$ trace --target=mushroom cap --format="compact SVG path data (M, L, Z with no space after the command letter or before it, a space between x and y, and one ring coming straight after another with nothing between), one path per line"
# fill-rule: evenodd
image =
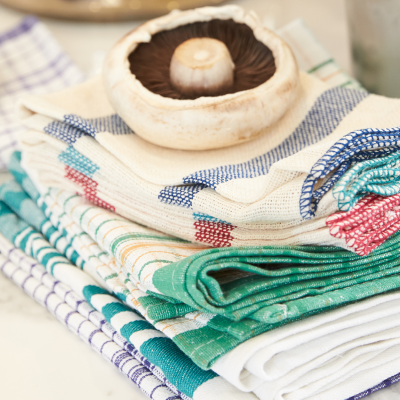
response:
M148 141L163 147L186 150L203 150L220 148L242 143L262 135L265 129L281 118L289 108L296 97L299 86L298 68L291 50L283 40L271 31L264 27L253 12L246 13L240 7L229 5L221 7L207 7L181 12L176 10L165 16L148 21L122 38L109 52L103 65L103 80L108 99L117 113L137 135ZM232 20L238 23L244 23L252 29L255 38L270 48L274 57L276 70L273 76L264 83L252 89L214 97L202 97L192 100L182 100L169 98L156 94L145 88L131 72L128 57L140 43L150 42L153 35L161 31L173 29L180 26L196 22L206 22L215 19Z

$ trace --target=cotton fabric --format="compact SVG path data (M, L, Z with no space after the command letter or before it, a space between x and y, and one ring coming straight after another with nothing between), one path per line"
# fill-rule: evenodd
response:
M64 283L69 284L76 293L88 302L107 319L117 332L140 351L150 362L160 369L169 381L183 394L194 399L211 398L224 395L243 400L251 399L252 395L240 392L231 385L211 371L203 371L192 362L171 340L132 310L136 310L145 314L135 299L139 290L120 282L116 273L109 266L116 263L83 233L71 235L60 225L49 221L55 221L57 209L53 207L47 211L49 219L44 220L41 211L14 181L6 192L7 183L2 188L1 197L9 203L13 202L14 208L21 215L25 212L33 221L35 214L40 216L43 235L39 234L35 229L17 216L4 202L0 201L0 231L18 247L44 265L46 270ZM85 266L85 272L73 266L62 254L71 259L72 255L70 245L81 253ZM14 176L33 194L38 194L27 177L14 168ZM162 322L156 327L163 331L170 324ZM101 287L97 282L100 278L102 282ZM57 246L59 250L53 247L50 243ZM62 247L64 237L66 245Z
M10 156L17 146L17 135L25 130L15 113L15 103L22 95L31 94L37 95L61 90L69 86L75 85L83 81L84 77L80 70L76 67L62 49L42 22L32 16L27 16L17 26L5 32L0 32L0 67L1 71L0 78L0 169L6 169Z
M46 307L55 317L121 371L151 399L170 400L189 399L168 382L162 372L141 355L137 350L115 331L102 315L95 310L78 296L67 286L56 280L38 263L13 246L4 236L0 235L0 269L4 274L42 306Z
M238 346L216 362L213 368L241 390L251 391L260 398L270 399L291 398L303 398L304 392L311 398L323 398L328 395L332 398L345 398L355 393L355 389L367 390L372 381L353 377L353 372L362 377L381 368L383 364L390 366L383 370L389 377L398 366L395 354L398 338L398 320L397 315L399 296L397 292L378 296L279 328L257 336ZM25 246L25 250L42 260L50 271L72 283L96 309L100 311L117 331L126 337L133 329L127 327L145 323L126 308L121 308L117 299L109 295L107 291L86 280L78 279L79 275L71 274L61 256L52 249L19 219L12 212L13 224L5 224L4 217L10 218L10 212L4 214L4 202L2 206L2 227L7 229L2 233L15 236L15 243ZM85 234L69 235L62 225L55 224L64 237L72 239L71 243L76 251L85 255L82 260L89 263L97 258L82 249L96 247ZM4 185L1 191L1 198L10 202L14 199L14 207L21 214L30 215L27 199L22 197L14 181L7 192ZM127 291L119 290L117 277L109 271L103 285L132 308L134 302ZM144 333L149 331L153 340L162 337L148 324L139 331L140 335L132 334L126 338L139 349L146 349L143 345ZM31 193L35 193L34 186L15 164L11 170L20 183ZM42 208L50 221L62 220L55 205L47 208L43 197ZM105 276L106 266L96 262L93 269L88 268L86 274ZM206 383L223 378L217 376L207 381L194 392L210 395L213 385ZM171 325L170 319L154 325L163 330L164 322ZM228 390L227 381L219 381L219 388L224 387ZM163 353L163 359L170 363L169 355ZM49 236L58 243L57 234ZM230 396L238 396L238 392L230 392ZM240 376L235 378L233 368ZM200 321L205 319L197 312ZM178 389L180 382L174 382ZM70 194L71 199L78 197ZM42 223L44 232L46 223Z

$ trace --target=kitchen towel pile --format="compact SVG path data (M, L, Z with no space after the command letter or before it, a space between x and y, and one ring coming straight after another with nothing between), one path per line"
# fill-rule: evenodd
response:
M291 113L270 130L267 141L258 140L230 149L195 153L160 149L138 138L111 109L104 95L100 78L56 94L30 98L22 102L19 110L30 130L21 135L24 149L24 164L33 176L33 183L22 167L20 153L13 156L9 167L15 179L0 188L0 253L3 272L75 330L84 323L83 338L94 335L93 347L101 345L100 350L153 399L214 399L225 398L241 400L334 399L365 395L370 389L399 371L400 321L396 316L400 302L397 253L399 248L397 175L398 129L383 129L395 125L400 102L354 90L331 88L305 74L300 74L301 89ZM316 74L336 66L319 58L318 45L311 46ZM339 72L330 77L336 85L351 86ZM292 32L307 33L300 23L287 29ZM137 374L118 361L121 354ZM300 246L306 243L326 246ZM374 250L369 257L360 256Z
M176 400L188 398L171 385L159 369L153 365L134 348L129 342L116 332L103 316L73 292L69 287L57 280L46 271L43 266L14 247L4 236L0 235L0 269L4 274L42 306L46 307L51 313L84 341L121 371L149 397L154 400ZM64 361L57 358L56 364ZM57 337L52 339L58 341Z
M62 50L44 24L34 17L28 16L19 25L8 31L0 34L0 162L0 169L5 169L11 154L15 149L17 144L17 135L25 130L15 114L15 104L20 95L33 94L40 94L58 91L66 87L78 84L83 81L83 75Z
M345 398L380 382L400 370L400 361L396 356L400 338L400 321L396 316L400 299L399 291L376 296L379 285L385 278L370 282L373 297L263 333L226 352L228 334L220 333L211 337L212 327L205 325L210 315L193 311L179 318L171 318L156 322L150 318L145 305L161 308L167 304L165 295L156 292L148 293L141 292L142 281L135 285L124 267L129 264L128 258L123 265L120 258L111 256L113 246L119 254L134 254L136 260L147 257L145 263L151 267L141 272L147 276L155 264L164 263L158 257L167 257L175 251L185 251L184 241L173 242L164 235L145 228L132 230L133 224L101 208L92 206L77 195L54 189L41 196L21 167L16 153L9 168L17 180L3 185L0 191L1 203L0 232L29 255L45 265L47 271L66 284L104 315L114 329L124 337L153 364L163 372L173 388L190 397L201 398L200 394L216 390L213 385L219 385L218 394L240 399L255 395L261 399L305 398L322 399ZM102 227L108 232L116 227L115 222L125 230L117 242L107 239ZM191 360L199 364L213 352L213 372L200 370ZM363 297L365 286L356 283L352 288ZM191 371L189 382L178 379L183 371ZM78 262L80 271L66 260L61 253ZM233 278L230 274L220 276L229 285ZM249 266L258 261L254 255L246 260ZM281 309L290 309L290 302L280 304ZM165 239L153 248L156 237ZM214 253L225 252L229 249L212 249ZM41 205L41 210L23 188ZM187 357L177 348L176 343L186 352ZM391 289L390 285L383 284L385 291ZM145 250L138 254L137 249L145 246ZM174 302L176 309L185 305ZM136 314L134 309L145 317L147 321ZM363 258L347 252L350 257ZM121 242L129 243L124 249ZM58 252L49 242L58 247ZM207 254L207 250L196 254Z
M117 275L109 266L116 262L101 250L82 231L77 235L69 235L61 225L55 222L56 206L48 210L49 219L20 186L14 181L2 186L2 197L6 202L0 201L0 233L15 246L44 266L47 272L72 289L78 297L85 300L104 316L117 332L133 346L153 365L158 368L175 389L189 397L202 399L217 398L224 396L240 400L252 399L253 395L242 393L212 371L204 371L197 366L164 334L156 329L136 312L124 305L123 301L133 307L135 303L124 285L124 293L118 290L122 287ZM15 176L31 193L35 193L29 178L14 172ZM81 260L75 256L77 249L82 255ZM8 254L3 249L2 254Z
M229 148L209 151L185 152L157 147L136 136L115 113L107 101L100 78L96 78L81 85L58 93L39 97L26 98L21 102L20 111L23 121L30 130L24 133L21 138L26 165L39 173L41 183L47 186L62 187L80 194L94 203L139 223L190 241L218 247L265 245L298 245L311 244L349 247L345 239L331 235L325 219L340 209L331 189L344 173L362 161L387 157L400 149L399 129L385 129L398 123L400 112L400 100L390 99L353 89L331 88L311 76L300 73L299 78L301 86L295 105L265 135L253 141Z

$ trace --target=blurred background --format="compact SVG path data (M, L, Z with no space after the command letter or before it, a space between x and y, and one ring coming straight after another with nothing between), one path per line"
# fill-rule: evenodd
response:
M254 10L269 28L278 29L295 19L301 17L316 37L345 71L351 73L351 63L349 33L347 25L345 0L242 0L230 1L210 0L91 0L0 0L0 30L3 31L13 26L21 19L21 15L29 13L41 16L54 14L68 19L56 19L41 17L61 46L85 74L92 75L99 71L103 57L114 43L126 33L144 21L145 17L164 14L174 9L181 8L189 8L204 5L233 4L242 6L245 10ZM120 17L120 22L92 22L96 20L112 20ZM72 16L81 20L71 20ZM24 12L15 10L24 8ZM9 9L6 5L14 7Z
M167 13L175 9L188 9L207 5L236 4L248 10L253 8L269 28L278 29L293 20L300 17L343 70L356 78L365 88L371 92L393 97L400 97L400 79L397 72L400 67L400 0L238 0L234 1L214 0L0 0L0 29L4 31L15 24L23 14L32 14L41 17L64 49L86 74L91 75L97 72L108 49L124 34L145 20Z

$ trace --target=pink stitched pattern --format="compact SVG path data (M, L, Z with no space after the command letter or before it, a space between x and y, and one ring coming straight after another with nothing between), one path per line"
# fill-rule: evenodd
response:
M211 245L215 247L230 247L233 237L230 232L237 227L232 225L222 223L209 221L199 220L194 223L194 227L196 231L195 235L196 241L206 243Z
M115 212L115 207L99 198L97 195L97 189L98 183L92 179L78 171L66 165L65 168L66 173L65 177L70 180L77 184L83 188L83 196L88 200L98 206Z
M349 247L351 247L357 254L362 256L367 255L373 250L387 240L393 234L397 232L400 228L400 194L386 197L374 194L371 194L359 200L352 210L345 212L338 212L328 217L326 221L330 234L334 237L344 239Z

